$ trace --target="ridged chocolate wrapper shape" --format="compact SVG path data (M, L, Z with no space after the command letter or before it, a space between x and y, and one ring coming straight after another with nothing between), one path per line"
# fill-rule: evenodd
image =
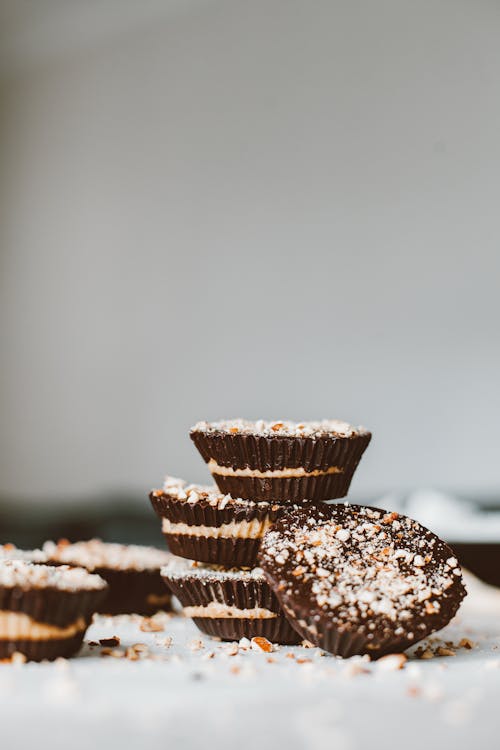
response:
M190 435L212 474L221 492L245 499L283 503L295 503L307 500L314 502L343 497L347 494L352 478L360 460L371 439L371 434L363 428L355 428L343 422L330 421L302 423L274 422L247 422L240 419L217 423L200 423L191 429Z

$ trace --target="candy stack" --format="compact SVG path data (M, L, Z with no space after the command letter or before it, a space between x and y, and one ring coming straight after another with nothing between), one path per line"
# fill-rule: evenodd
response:
M169 547L176 557L162 571L163 578L182 605L184 614L192 619L203 633L226 640L259 637L282 644L299 643L304 636L290 623L258 562L262 539L275 523L297 511L312 513L318 504L345 496L357 466L372 436L366 429L335 420L308 423L248 421L238 419L211 423L200 422L191 429L190 436L208 466L217 486L190 485L168 476L162 489L151 491L151 502L162 523L162 529Z

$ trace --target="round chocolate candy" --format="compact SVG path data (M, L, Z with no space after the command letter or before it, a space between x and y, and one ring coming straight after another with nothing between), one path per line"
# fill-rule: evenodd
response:
M305 639L333 654L344 657L368 653L372 658L403 651L423 638L445 626L455 614L466 593L460 567L451 549L433 533L408 517L380 509L340 503L296 510L281 519L263 539L259 559L267 579L292 625Z

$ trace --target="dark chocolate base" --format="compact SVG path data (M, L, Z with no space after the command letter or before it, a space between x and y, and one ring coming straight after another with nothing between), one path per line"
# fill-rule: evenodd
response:
M27 660L39 662L45 660L53 661L58 658L69 658L78 652L82 644L83 640L84 632L70 638L62 639L38 640L28 640L24 639L16 640L0 640L0 659L9 659L14 653L18 652L24 655Z
M238 641L244 637L251 639L255 637L263 637L272 643L278 643L284 645L296 645L301 642L301 638L288 622L284 616L279 616L275 618L263 619L215 618L192 618L194 622L200 631L212 637L219 638L224 641Z
M257 477L225 476L213 474L213 477L221 492L246 498L251 498L257 501L270 501L285 505L307 501L314 503L330 499L337 499L347 495L355 468L354 465L347 474L347 469L342 473L319 476L279 478L275 477L261 478Z
M175 534L163 533L170 551L177 556L201 562L229 567L246 567L251 568L257 565L257 555L260 547L261 539L243 539L190 536L185 534Z
M151 571L119 570L104 568L99 568L94 571L107 581L109 585L109 594L99 607L99 613L112 615L136 613L145 616L151 616L160 610L170 609L171 603L169 598L162 606L147 601L149 596L160 597L168 596L168 592L159 571Z
M16 587L0 587L0 610L16 612L25 614L38 622L63 627L70 625L75 622L78 618L83 617L88 624L91 620L94 613L106 597L107 591L100 589L69 591L52 588L34 588L26 590Z

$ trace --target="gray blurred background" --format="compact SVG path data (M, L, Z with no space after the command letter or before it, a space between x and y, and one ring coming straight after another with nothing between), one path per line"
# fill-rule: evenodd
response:
M500 486L498 447L500 354L498 328L500 309L500 4L483 0L357 0L162 0L0 0L0 323L1 329L0 520L32 519L32 502L41 516L52 506L124 501L149 514L145 493L167 472L196 481L208 476L187 435L194 421L234 416L300 419L336 417L368 426L375 436L353 482L352 496L375 501L380 494L431 486L478 498L495 498Z

